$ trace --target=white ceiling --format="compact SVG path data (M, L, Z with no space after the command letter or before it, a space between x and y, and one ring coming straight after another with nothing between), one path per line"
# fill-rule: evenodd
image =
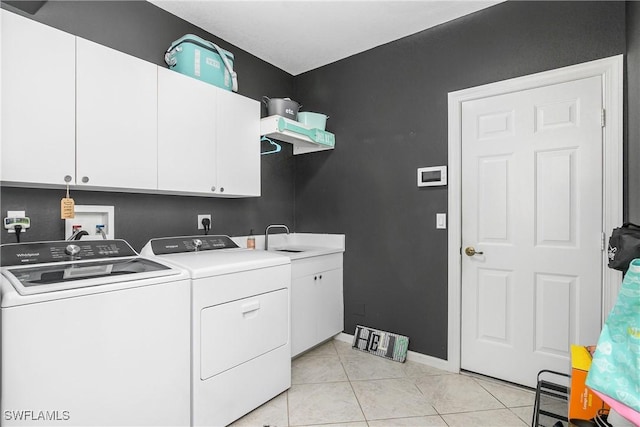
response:
M440 1L430 0L351 0L343 1L321 0L287 0L283 1L269 0L148 0L153 4L200 27L205 30L293 75L297 75L372 48L491 6L505 0L473 0L469 1L449 0Z

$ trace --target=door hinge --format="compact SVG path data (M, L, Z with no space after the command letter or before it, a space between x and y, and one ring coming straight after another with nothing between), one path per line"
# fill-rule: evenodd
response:
M601 127L605 127L606 125L606 111L607 110L603 109L601 111Z

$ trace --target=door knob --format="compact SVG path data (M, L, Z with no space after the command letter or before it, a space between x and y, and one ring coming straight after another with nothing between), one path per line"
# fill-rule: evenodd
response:
M468 256L481 255L484 253L481 251L476 251L474 247L473 247L470 246L465 248L465 254Z

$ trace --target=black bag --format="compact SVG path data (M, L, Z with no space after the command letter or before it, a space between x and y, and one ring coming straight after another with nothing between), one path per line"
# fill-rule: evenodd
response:
M609 262L608 265L610 268L626 272L631 261L636 258L640 258L640 226L632 223L624 223L621 227L613 229L611 236L609 240L608 255Z

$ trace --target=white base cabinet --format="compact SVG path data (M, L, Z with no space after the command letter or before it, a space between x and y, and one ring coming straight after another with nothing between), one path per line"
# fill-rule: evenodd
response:
M343 297L343 255L340 253L296 260L292 260L291 309L291 339L292 357L297 355L343 331L344 320Z

